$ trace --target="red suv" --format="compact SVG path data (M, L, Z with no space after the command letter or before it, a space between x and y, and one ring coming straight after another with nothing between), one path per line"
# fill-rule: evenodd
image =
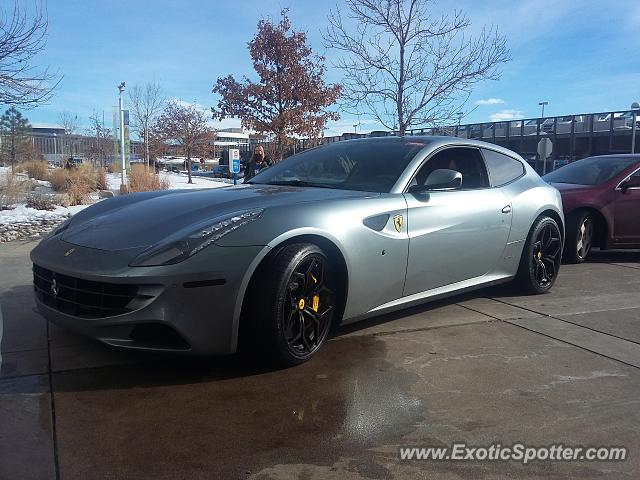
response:
M561 193L566 221L566 236L564 251L564 260L574 263L581 263L586 259L592 247L597 246L602 249L617 248L640 248L640 155L607 155L590 157L571 163L545 175L544 179L558 189Z

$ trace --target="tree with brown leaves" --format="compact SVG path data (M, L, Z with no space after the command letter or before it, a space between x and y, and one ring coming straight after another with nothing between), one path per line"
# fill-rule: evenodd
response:
M215 138L215 132L208 124L208 114L192 105L185 105L171 100L156 121L153 128L153 136L161 138L166 142L171 142L177 144L178 148L187 158L188 183L193 183L191 175L192 161L192 156L205 156L210 150L210 144Z
M336 64L345 74L343 102L346 108L354 113L369 113L385 126L403 135L410 127L418 125L434 125L451 120L464 104L474 85L485 79L499 79L499 66L510 59L505 38L494 29L483 29L477 37L464 35L471 22L462 12L456 11L449 15L432 14L434 0L346 0L346 6L331 12L328 17L329 25L324 35L325 45L342 53Z
M231 75L218 79L212 91L221 97L216 108L212 108L214 118L240 117L244 127L259 133L267 133L274 136L278 149L278 158L282 157L283 146L287 144L292 136L316 137L321 135L328 120L338 120L339 114L326 110L337 101L341 90L340 85L326 85L323 79L326 70L323 57L313 55L312 50L308 47L305 33L292 30L286 8L278 25L264 19L258 23L256 36L248 45L254 68L259 78L256 83L245 77L240 83Z

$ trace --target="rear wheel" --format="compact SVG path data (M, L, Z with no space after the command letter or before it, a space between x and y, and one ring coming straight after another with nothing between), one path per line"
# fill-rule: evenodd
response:
M282 249L272 261L269 270L263 274L264 284L256 299L257 309L252 309L253 333L259 336L253 340L254 345L258 343L279 365L290 366L301 363L311 358L321 347L329 332L335 310L335 282L331 266L327 257L318 246L311 244L292 244Z
M583 263L587 258L591 250L593 243L595 230L594 219L593 215L588 212L580 212L569 217L567 224L567 240L564 255L565 260L570 263Z
M560 266L562 253L562 240L560 230L555 220L550 217L542 216L537 219L530 232L522 253L518 274L518 281L525 291L536 294L545 293L553 286L557 278Z

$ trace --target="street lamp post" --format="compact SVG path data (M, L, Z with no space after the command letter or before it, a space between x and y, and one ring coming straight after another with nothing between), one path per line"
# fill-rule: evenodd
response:
M456 135L459 136L459 132L460 128L461 120L463 118L464 114L463 112L458 112L456 113L457 119L457 124Z
M119 113L120 133L120 137L121 175L121 179L120 192L125 194L127 190L126 179L126 170L125 147L124 117L124 106L123 93L125 86L125 82L118 85L119 95Z
M355 135L357 132L357 126L358 126L357 124L353 124L354 132Z
M548 101L542 101L537 104L542 107L541 118L544 119L544 114L545 106L548 105Z
M638 110L640 110L640 104L637 102L633 102L631 106L632 112L632 138L631 153L634 154L635 152L635 144L636 130L637 126L636 126Z

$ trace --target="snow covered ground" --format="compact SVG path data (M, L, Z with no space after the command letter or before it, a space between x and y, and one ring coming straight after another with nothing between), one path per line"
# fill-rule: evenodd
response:
M233 181L220 178L216 179L205 177L192 176L192 184L188 184L188 175L169 172L160 173L161 178L167 179L169 181L170 189L191 189L214 188L227 186ZM107 173L107 181L109 189L114 192L119 192L121 181L121 173Z
M24 238L34 238L50 230L65 219L90 205L81 205L66 207L58 206L52 211L29 208L23 203L19 203L13 210L0 210L0 242L4 242ZM169 181L170 189L191 189L214 188L229 186L228 181L223 179L214 179L192 176L193 183L189 184L187 175L172 173L162 173L161 176ZM118 194L121 181L120 173L107 174L108 187L114 194ZM4 177L10 169L6 167L0 167L0 186L5 181ZM40 189L46 190L50 188L50 183L45 181L35 181ZM97 201L97 195L91 195Z

